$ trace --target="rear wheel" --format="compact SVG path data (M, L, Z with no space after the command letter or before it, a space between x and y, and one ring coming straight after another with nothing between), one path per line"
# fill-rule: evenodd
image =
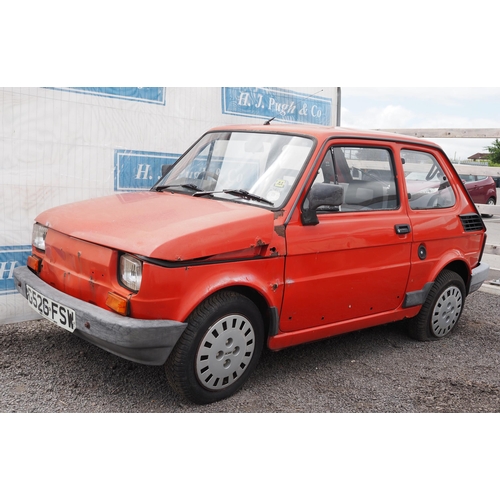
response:
M421 341L438 340L450 334L456 325L461 315L466 295L464 282L458 274L449 270L444 270L437 278L427 298L418 315L410 320L409 325L409 333L411 337Z
M240 389L257 365L263 347L264 337L264 326L260 312L253 302L241 294L229 291L222 291L208 298L192 313L188 320L188 326L166 362L166 373L170 384L180 395L197 404L207 404L229 397Z

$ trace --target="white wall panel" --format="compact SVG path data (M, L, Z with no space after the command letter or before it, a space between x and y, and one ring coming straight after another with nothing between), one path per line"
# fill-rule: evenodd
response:
M120 191L147 189L157 180L163 163L171 163L204 132L214 126L236 123L261 123L270 116L279 121L306 122L333 125L336 114L336 88L277 88L273 87L251 88L223 88L219 87L181 88L150 87L144 88L96 87L74 88L0 88L0 324L38 317L15 290L12 275L13 268L24 264L30 251L32 225L35 216L46 209L66 203L108 195Z

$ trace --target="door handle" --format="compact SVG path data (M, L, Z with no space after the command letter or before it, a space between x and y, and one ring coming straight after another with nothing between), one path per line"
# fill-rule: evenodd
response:
M396 234L400 234L400 235L404 234L408 234L411 232L411 228L409 224L398 224L400 225L395 225L395 230Z

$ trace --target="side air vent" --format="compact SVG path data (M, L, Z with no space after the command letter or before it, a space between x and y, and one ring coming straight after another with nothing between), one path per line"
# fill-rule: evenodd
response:
M485 229L483 221L480 215L473 213L474 214L459 215L465 232L470 232L479 231Z

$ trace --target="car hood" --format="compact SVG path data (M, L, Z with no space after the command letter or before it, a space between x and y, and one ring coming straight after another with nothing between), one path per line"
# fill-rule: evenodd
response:
M69 204L45 211L37 217L36 221L69 236L107 247L153 258L174 261L183 261L236 251L268 244L273 236L274 214L266 209L242 204L167 192L148 192L121 194Z

